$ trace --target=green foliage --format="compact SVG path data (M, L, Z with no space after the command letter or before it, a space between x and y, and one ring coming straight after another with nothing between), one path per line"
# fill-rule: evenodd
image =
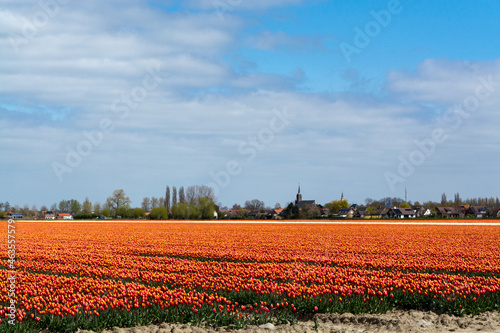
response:
M292 203L290 203L285 209L283 213L286 220L287 219L296 219L300 218L300 212L298 207Z
M169 214L167 208L163 207L156 207L152 209L150 213L149 218L155 220L168 220L169 216Z
M115 216L119 216L123 218L128 218L130 214L129 215L130 208L127 204L127 206L124 205L117 208L116 211Z
M114 216L124 216L119 214L121 213L124 214L124 210L119 211L119 208L124 207L128 208L131 202L131 200L126 195L123 189L117 189L119 190L115 190L111 196L107 198L107 205L111 210Z
M128 216L129 217L133 219L141 219L145 218L145 213L146 213L144 209L140 208L134 208L130 210ZM162 207L165 209L167 208Z
M111 217L111 212L110 208L106 207L106 208L100 210L100 214L98 215L102 215L106 217Z
M201 213L199 209L194 205L186 202L182 203L181 204L180 202L175 204L172 208L172 215L174 219L178 219L193 220L201 219Z
M299 215L300 219L312 219L317 218L321 215L321 211L319 207L317 206L310 205L306 205L300 210Z
M349 204L347 200L343 199L344 200L335 200L327 204L326 205L326 206L329 210L329 214L332 215L336 214L338 213L340 209L347 208L349 208Z
M206 220L215 219L216 206L212 198L207 196L202 197L195 198L189 202L179 202L172 206L172 217L175 219L197 220L201 219Z
M368 208L367 206L366 213L369 215L373 215L377 212L377 208L374 206L369 206Z
M129 309L106 309L99 311L99 316L82 313L82 308L76 315L61 317L47 314L43 315L29 311L21 323L17 321L15 326L8 324L8 318L3 319L0 325L0 331L8 333L13 332L34 333L46 330L53 332L75 332L79 329L90 330L97 332L114 327L131 327L165 322L172 323L180 323L198 326L207 325L214 327L224 326L234 328L242 328L248 325L258 325L270 322L274 324L293 324L300 318L318 313L385 313L396 308L409 310L432 311L436 313L446 313L457 316L478 314L487 311L498 311L500 307L500 295L491 293L476 298L473 294L464 298L452 293L444 295L423 294L399 288L387 295L374 291L370 294L363 292L349 296L329 293L316 296L295 297L291 298L277 294L264 294L253 291L221 291L217 294L227 300L221 303L216 302L209 304L205 303L196 309L190 304L182 304L170 306L162 306L150 300L150 306ZM238 313L225 311L228 305L236 305L234 309L239 309ZM38 322L30 318L30 313L39 318ZM320 324L316 323L316 329Z
M214 219L215 207L215 205L212 199L208 197L202 197L197 200L197 201L195 205L197 206L198 210L201 215L201 219L206 220Z

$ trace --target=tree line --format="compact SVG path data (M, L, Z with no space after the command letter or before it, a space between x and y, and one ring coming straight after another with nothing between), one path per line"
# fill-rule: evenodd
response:
M81 203L75 199L63 200L49 207L41 206L39 210L34 204L31 208L26 203L22 208L18 205L11 206L9 202L0 202L0 218L5 218L9 212L18 213L28 217L43 217L41 212L48 211L69 213L75 218L87 219L100 217L113 218L146 219L203 219L224 218L220 211L231 211L230 218L244 219L265 218L271 218L269 210L274 209L258 199L247 200L243 206L235 204L230 208L217 206L214 192L210 187L202 185L184 187L166 186L164 197L144 197L140 207L132 207L130 199L122 189L115 190L106 200L103 204L99 202L92 203L88 197ZM455 193L452 200L448 200L447 194L443 193L440 202L429 201L421 203L417 201L406 202L402 198L394 197L387 197L376 200L366 197L364 208L367 214L372 215L384 208L397 206L403 208L417 206L430 209L434 216L438 207L453 207L457 208L463 205L480 206L486 207L490 211L500 208L500 201L498 197L479 197L462 199L459 193ZM332 201L323 205L305 206L300 209L293 203L287 203L280 216L286 219L310 219L335 216L340 209L352 207L346 199ZM275 203L274 210L281 209L281 204Z
M82 204L77 199L61 200L58 204L54 203L51 207L41 206L39 210L34 204L31 208L27 205L22 208L17 205L11 206L9 202L0 203L0 218L5 218L9 212L19 213L25 216L43 218L43 212L50 211L60 213L69 213L76 219L109 218L120 218L141 219L148 218L165 220L169 218L180 219L212 219L217 216L218 208L213 190L209 187L204 185L195 185L197 186L180 187L178 192L175 186L170 191L170 186L166 187L165 197L144 197L140 207L132 207L130 198L128 197L123 189L117 189L109 196L103 204L98 202L92 203L87 197Z

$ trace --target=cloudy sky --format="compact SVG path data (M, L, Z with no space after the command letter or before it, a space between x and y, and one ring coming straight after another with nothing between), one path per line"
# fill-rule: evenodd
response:
M211 185L221 204L229 206L257 198L272 206L293 201L299 181L304 199L316 199L320 204L339 198L342 191L350 202L364 203L365 198L402 197L407 186L409 201L440 200L443 191L451 197L458 191L462 197L500 196L500 19L499 1L401 1L201 0L192 1L90 0L1 0L0 5L0 170L2 177L0 203L50 205L64 199L103 201L116 189L124 189L137 207L145 196L162 196L166 186Z

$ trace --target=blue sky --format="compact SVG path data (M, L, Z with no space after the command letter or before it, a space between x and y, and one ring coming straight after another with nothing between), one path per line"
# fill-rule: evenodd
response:
M272 206L293 201L299 181L304 199L316 199L320 204L339 198L342 191L350 202L363 203L365 198L403 197L406 186L410 201L440 200L443 191L450 197L459 192L462 197L498 197L500 150L500 34L498 1L305 1L297 0L107 1L46 0L42 1L3 1L0 10L0 171L3 176L0 202L41 207L72 198L102 203L116 189L124 189L137 207L144 197L162 196L166 185L179 186L207 184L213 187L221 204L227 206L257 198Z

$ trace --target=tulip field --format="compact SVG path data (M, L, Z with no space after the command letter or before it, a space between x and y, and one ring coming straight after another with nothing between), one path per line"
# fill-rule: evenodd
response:
M3 246L0 276L0 332L37 332L46 328L55 332L73 332L80 328L97 331L114 326L123 327L162 322L172 322L240 327L250 324L294 322L317 313L339 312L364 313L382 313L396 308L403 309L431 310L440 313L473 314L500 309L500 225L490 225L365 224L249 223L115 222L21 222L15 221L15 270L9 268L7 245ZM7 236L8 221L1 221L2 228ZM15 297L7 291L15 286ZM15 280L8 279L15 271Z

